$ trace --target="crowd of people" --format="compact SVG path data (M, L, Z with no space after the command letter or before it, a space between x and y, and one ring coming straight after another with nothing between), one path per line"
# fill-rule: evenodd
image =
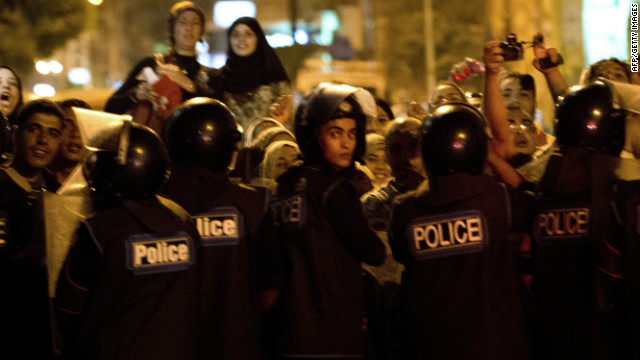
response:
M640 182L639 81L627 63L611 57L586 68L580 84L570 88L563 77L558 52L541 42L534 44L534 68L543 74L556 105L554 134L546 133L537 119L536 83L531 75L505 70L505 46L496 38L484 45L484 90L480 102L455 81L443 81L435 88L426 107L413 104L408 114L396 116L381 94L344 83L318 83L294 109L290 79L255 18L236 19L227 32L227 64L218 70L197 63L195 47L204 34L205 12L191 1L179 1L169 10L169 54L154 54L139 62L99 112L80 99L23 101L20 77L8 66L0 66L0 358L50 359L636 359L640 356L640 278L638 274Z

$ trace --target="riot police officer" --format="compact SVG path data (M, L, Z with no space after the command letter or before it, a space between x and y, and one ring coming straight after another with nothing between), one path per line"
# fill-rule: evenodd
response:
M450 103L439 107L424 120L421 140L422 156L429 180L414 192L399 197L394 204L389 231L390 243L394 257L406 267L401 287L406 359L505 359L527 359L529 354L522 307L518 294L517 275L514 263L509 260L508 227L509 220L508 197L505 187L482 173L487 151L487 139L482 115L470 105L461 103Z
M194 359L197 346L197 254L201 241L192 221L186 212L176 204L155 194L168 176L169 156L160 138L148 128L125 120L123 125L102 134L104 140L99 150L90 154L83 163L83 173L91 187L97 211L94 216L81 223L58 281L56 300L59 321L65 340L65 352L68 357L82 359L138 359L142 358L165 359Z
M365 335L363 328L364 304L364 286L361 272L360 261L376 266L384 260L384 246L366 223L354 187L348 180L354 170L354 159L364 155L366 118L354 95L358 89L347 85L329 85L311 92L297 110L295 120L295 132L303 157L303 164L290 169L278 179L277 197L269 208L269 220L261 233L269 259L264 262L263 271L268 281L262 280L266 289L279 292L267 333L274 335L269 339L270 349L276 358L355 358L363 356Z
M165 194L183 206L194 217L203 245L199 258L201 270L201 324L199 348L203 359L256 359L260 357L260 310L256 279L256 257L255 240L258 224L266 209L264 196L248 186L232 184L227 173L232 156L242 136L238 130L232 113L222 102L208 98L194 98L184 103L174 111L167 121L165 139L172 162L172 175L164 190Z
M594 338L592 333L594 296L595 249L601 238L608 216L614 181L614 174L625 139L625 115L615 102L615 93L605 81L597 81L584 88L567 95L557 108L555 132L559 151L552 154L541 182L538 196L534 210L531 249L531 257L533 280L531 286L533 313L534 344L537 359L582 359L594 357L594 350L603 345L604 339Z

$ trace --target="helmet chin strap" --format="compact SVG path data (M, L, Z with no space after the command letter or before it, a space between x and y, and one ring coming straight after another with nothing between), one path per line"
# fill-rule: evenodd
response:
M127 161L127 155L129 146L129 142L131 125L131 120L125 119L120 133L116 160L118 165L122 165L122 166L126 165Z

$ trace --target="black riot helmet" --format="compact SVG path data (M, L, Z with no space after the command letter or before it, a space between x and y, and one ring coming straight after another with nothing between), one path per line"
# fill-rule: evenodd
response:
M419 156L421 156L420 151L420 139L422 122L416 118L408 117L400 117L392 121L389 125L386 136L386 153L388 162L394 173L403 170L411 169L410 160Z
M229 165L233 154L242 136L237 126L232 112L220 101L209 98L199 97L190 99L174 110L167 120L164 132L165 141L173 164L207 168L216 171L225 171Z
M448 103L437 108L426 118L422 127L422 154L424 163L429 176L434 177L459 173L467 173L478 174L482 172L487 153L487 147L488 143L484 119L481 113L471 105L464 103Z
M103 135L104 140L99 143L98 149L87 156L83 163L83 173L93 191L103 198L142 199L154 196L168 178L169 157L166 149L157 134L145 126L126 120L122 126L109 131Z
M297 109L295 117L295 136L305 161L323 161L323 153L317 135L318 129L333 119L344 118L351 118L355 120L357 129L356 142L356 147L353 158L355 160L361 158L365 152L366 143L365 139L366 125L366 117L354 94L358 88L342 84L330 84L316 89L303 100Z
M599 79L586 86L567 95L557 107L556 112L555 134L560 148L573 147L579 147L597 151L606 154L617 156L623 148L625 139L625 121L626 113L621 107L617 100L616 92L606 80Z

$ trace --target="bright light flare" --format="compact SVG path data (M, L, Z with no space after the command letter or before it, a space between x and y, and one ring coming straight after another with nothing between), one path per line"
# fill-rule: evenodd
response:
M44 75L49 74L51 71L48 62L41 60L36 62L35 67L38 72Z
M229 28L234 21L241 17L255 17L256 13L256 5L251 1L217 1L214 6L213 15L214 23L221 28Z
M40 84L36 84L33 88L33 93L41 97L50 97L54 96L56 92L54 87L52 85L44 83L38 83Z

